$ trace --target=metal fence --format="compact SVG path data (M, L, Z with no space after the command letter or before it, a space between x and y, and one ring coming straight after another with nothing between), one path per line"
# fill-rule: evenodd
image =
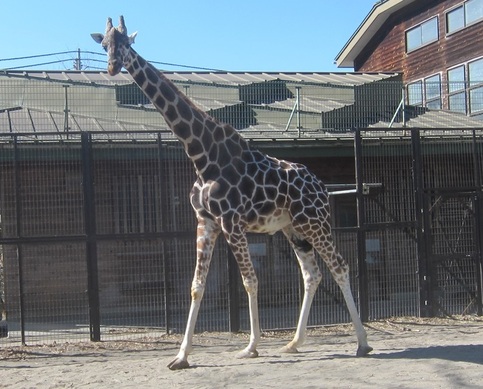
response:
M98 339L108 340L142 337L148 334L183 331L190 302L190 287L195 261L195 219L187 197L195 174L178 144L163 141L160 133L150 135L157 140L141 142L107 142L104 133L72 133L67 141L56 138L56 134L39 135L35 141L19 134L2 135L0 144L1 170L0 185L1 235L4 288L9 337L5 342L39 342ZM448 139L448 132L394 130L383 134L368 130L355 132L356 176L354 190L341 189L331 183L336 242L352 267L351 282L364 319L411 315L481 314L481 238L479 204L481 200L481 148L483 133L471 130L456 143ZM261 325L263 329L291 328L295 325L301 300L302 284L295 258L283 236L250 235L250 249L260 282ZM224 241L220 239L216 248L197 329L215 331L245 330L249 328L247 302L235 264ZM349 322L340 291L324 267L324 278L315 300L309 325Z
M0 344L50 342L62 340L132 339L158 333L183 331L190 302L190 289L195 260L195 219L187 197L195 177L193 168L159 115L130 80L98 81L81 72L64 75L0 75L0 266L0 294L4 303L9 337L0 339ZM249 82L236 73L230 83L219 74L185 75L172 74L180 88L202 108L239 129L253 144L272 155L307 164L330 187L335 236L338 247L351 266L352 289L364 320L405 315L481 314L481 214L482 121L459 113L405 105L402 83L365 75L347 75L345 81L325 80L322 76L290 75L290 80L259 74ZM263 330L295 327L303 289L296 260L283 236L250 235L250 249L259 279L260 318ZM236 331L249 329L246 294L226 243L218 241L196 330ZM324 278L316 297L308 324L318 325L350 321L339 290L323 266Z
M195 219L187 198L194 178L194 171L179 145L163 142L159 132L157 141L106 143L104 133L71 133L68 141L60 141L55 133L39 135L33 143L30 136L3 135L0 150L2 173L0 179L1 236L5 302L11 341L35 342L39 339L56 341L65 337L83 339L112 339L132 335L136 328L150 327L149 331L183 331L190 300L190 288L195 259ZM281 236L255 236L250 236L250 247L260 282L261 324L264 329L295 326L302 285L296 262L288 244ZM234 263L224 242L220 239L215 252L198 326L198 330L248 329L247 300ZM337 286L328 283L321 290L311 318L311 324L343 322L348 320Z

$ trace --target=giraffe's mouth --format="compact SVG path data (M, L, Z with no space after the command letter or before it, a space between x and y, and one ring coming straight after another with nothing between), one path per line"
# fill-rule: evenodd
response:
M122 69L122 65L118 65L120 64L117 62L110 62L108 65L108 69L107 69L110 76L114 76L118 74Z

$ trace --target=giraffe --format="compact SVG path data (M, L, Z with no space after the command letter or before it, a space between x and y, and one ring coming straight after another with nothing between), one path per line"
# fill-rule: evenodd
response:
M194 105L169 79L143 58L131 47L137 33L128 35L124 20L121 15L119 26L113 28L112 19L108 18L105 34L91 34L94 40L102 45L108 55L108 73L112 76L118 74L124 67L161 114L193 163L197 178L190 193L190 201L197 218L196 264L191 289L191 302L184 337L178 353L168 367L173 370L189 367L188 356L192 349L192 340L215 242L220 234L224 236L238 264L244 287L247 293L250 318L250 336L248 345L237 354L237 358L253 358L258 356L257 346L260 340L260 330L257 299L258 282L250 256L246 234L250 232L272 234L281 230L294 250L304 280L304 296L294 338L280 350L286 353L296 353L305 340L308 317L313 298L322 276L316 260L315 252L319 254L342 291L358 340L357 356L364 356L373 350L367 343L367 336L357 311L350 287L348 265L336 249L331 233L328 193L323 183L303 165L273 158L251 147L245 139L231 126L218 121Z

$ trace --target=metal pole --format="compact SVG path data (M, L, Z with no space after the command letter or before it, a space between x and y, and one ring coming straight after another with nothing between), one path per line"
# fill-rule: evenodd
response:
M301 88L302 87L298 86L296 88L296 96L297 114L297 122L298 136L300 139L301 133L301 124L300 105L300 92Z
M164 184L168 181L167 180L164 167L163 160L165 154L165 148L164 148L160 132L159 131L157 136L158 148L158 165L159 179L158 183L159 185L161 217L160 222L161 231L166 233L167 229L168 200L167 185ZM165 314L165 323L166 333L169 333L171 325L171 316L170 301L173 301L171 294L171 278L169 273L170 269L168 261L170 257L166 247L167 243L163 237L162 244L162 252L163 256L161 266L162 264L164 288L164 298L163 302Z
M90 328L90 337L91 341L101 341L100 326L100 307L98 277L98 268L97 247L95 201L94 183L92 153L92 142L91 135L84 131L81 135L83 171L84 213L86 244L87 274Z
M406 127L405 107L405 100L406 96L405 95L405 89L403 85L402 92L402 101L401 99L402 105L402 119L403 127Z
M68 96L68 91L69 85L63 85L65 92L65 98L64 117L64 132L67 133L67 137L68 139L69 125L69 115Z
M365 223L364 190L362 168L362 141L360 129L357 129L354 138L354 144L356 171L356 183L357 195L356 193L357 205L358 224L357 233L358 261L359 296L359 308L361 320L365 322L369 320L369 312L368 281L366 258Z
M22 345L26 345L25 326L25 305L24 290L23 267L23 251L21 242L16 244L16 254L18 269L19 306L19 315L20 323L21 341ZM16 238L20 239L22 232L22 200L20 180L19 163L18 141L18 137L14 135L14 173L15 187L16 209Z
M431 279L429 272L429 260L425 240L426 236L424 204L424 196L422 170L420 135L419 130L413 128L411 131L414 188L417 229L418 263L420 306L420 317L430 317L432 314Z
M477 293L478 297L477 306L477 314L481 316L483 312L483 241L481 220L482 210L481 204L483 199L481 176L481 168L476 135L476 129L473 129L473 145L475 186L476 191L475 196L475 211L474 209L475 217L475 241L477 249L476 265L477 279Z
M241 324L240 323L240 302L239 283L240 275L238 265L234 256L231 249L227 248L227 255L228 259L227 263L228 271L228 282L229 304L229 321L230 331L234 333L239 332Z
M80 71L82 67L81 58L81 52L80 47L77 51L77 59L75 61L74 66L75 70Z

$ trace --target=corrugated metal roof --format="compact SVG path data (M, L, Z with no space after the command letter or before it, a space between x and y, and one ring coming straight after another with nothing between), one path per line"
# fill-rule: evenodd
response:
M304 97L301 100L299 109L304 112L315 113L327 112L353 104L354 102L346 102L327 99L319 99L311 97ZM285 100L275 102L270 104L263 104L262 106L268 107L274 109L291 110L295 107L297 100L296 98L290 98Z
M55 133L60 134L62 138L69 138L69 132L89 131L99 132L108 140L155 140L160 132L162 140L171 141L177 140L164 123L159 125L150 125L127 121L102 119L71 113L66 117L64 112L56 112L25 108L19 108L9 111L9 115L0 115L0 127L6 132L30 134L33 140L45 133ZM335 140L351 140L354 132L335 132L319 129L286 129L282 126L266 123L251 126L239 131L245 138L256 141L272 141ZM406 128L430 128L445 136L461 134L464 129L475 128L483 128L483 122L473 119L461 114L438 111L428 111L406 121ZM369 127L382 130L371 133L373 137L388 136L389 122L381 121ZM404 128L402 123L397 122L391 127L396 128ZM95 138L100 139L99 133Z
M204 111L219 110L238 105L242 116L247 113L241 109L248 106L253 112L256 122L248 120L238 127L245 137L256 140L325 139L352 138L350 121L343 120L349 127L322 128L321 115L333 112L345 119L351 115L357 115L363 125L375 128L387 129L394 112L366 109L361 111L361 102L356 102L353 91L357 88L346 88L345 85L353 86L385 80L399 80L398 75L391 74L333 73L274 73L216 72L166 72L169 78L178 82L200 84L185 88L195 95L189 97ZM0 132L29 133L33 135L50 132L65 134L70 131L99 131L106 134L106 139L152 139L154 131L161 131L163 139L175 140L161 116L153 108L146 111L134 105L116 103L116 90L112 88L77 88L82 95L79 106L69 106L69 114L65 116L63 88L55 84L56 93L51 93L47 102L43 93L43 82L33 82L40 91L20 100L15 92L5 98L0 109ZM8 77L84 84L88 86L101 84L108 85L132 83L131 77L126 72L110 78L106 72L64 71L10 71L0 73L0 81L7 80L4 84L17 84ZM459 113L444 111L433 111L407 106L406 123L401 123L401 113L392 127L456 129L469 128L483 128L483 122ZM237 89L222 85L246 85L275 80L282 80L295 83L288 94L275 94L278 100L248 102L242 101ZM296 102L296 83L305 83L304 94L300 98L301 125L307 127L297 130L295 121L286 129ZM221 94L211 94L215 84L222 84ZM94 102L91 97L94 92L100 98ZM212 91L204 94L204 89ZM16 85L8 87L18 89ZM372 116L367 118L362 115Z
M412 128L442 128L440 129L449 128L447 129L456 128L483 128L483 121L473 118L461 113L439 110L427 110L417 114L413 114L407 118L405 123L398 121L392 124L392 128L399 128L403 127ZM389 121L380 121L369 126L371 128L388 128L390 123L390 118Z
M299 83L342 84L350 85L354 86L393 78L398 75L395 73L343 73L321 72L208 72L172 72L168 71L163 73L170 79L176 82L197 83L215 83L239 85L278 80L285 80L290 82ZM35 71L7 70L0 72L0 77L17 77L76 83L80 82L85 83L113 84L128 83L132 83L134 79L126 72L122 72L115 76L109 76L106 72L96 71Z

